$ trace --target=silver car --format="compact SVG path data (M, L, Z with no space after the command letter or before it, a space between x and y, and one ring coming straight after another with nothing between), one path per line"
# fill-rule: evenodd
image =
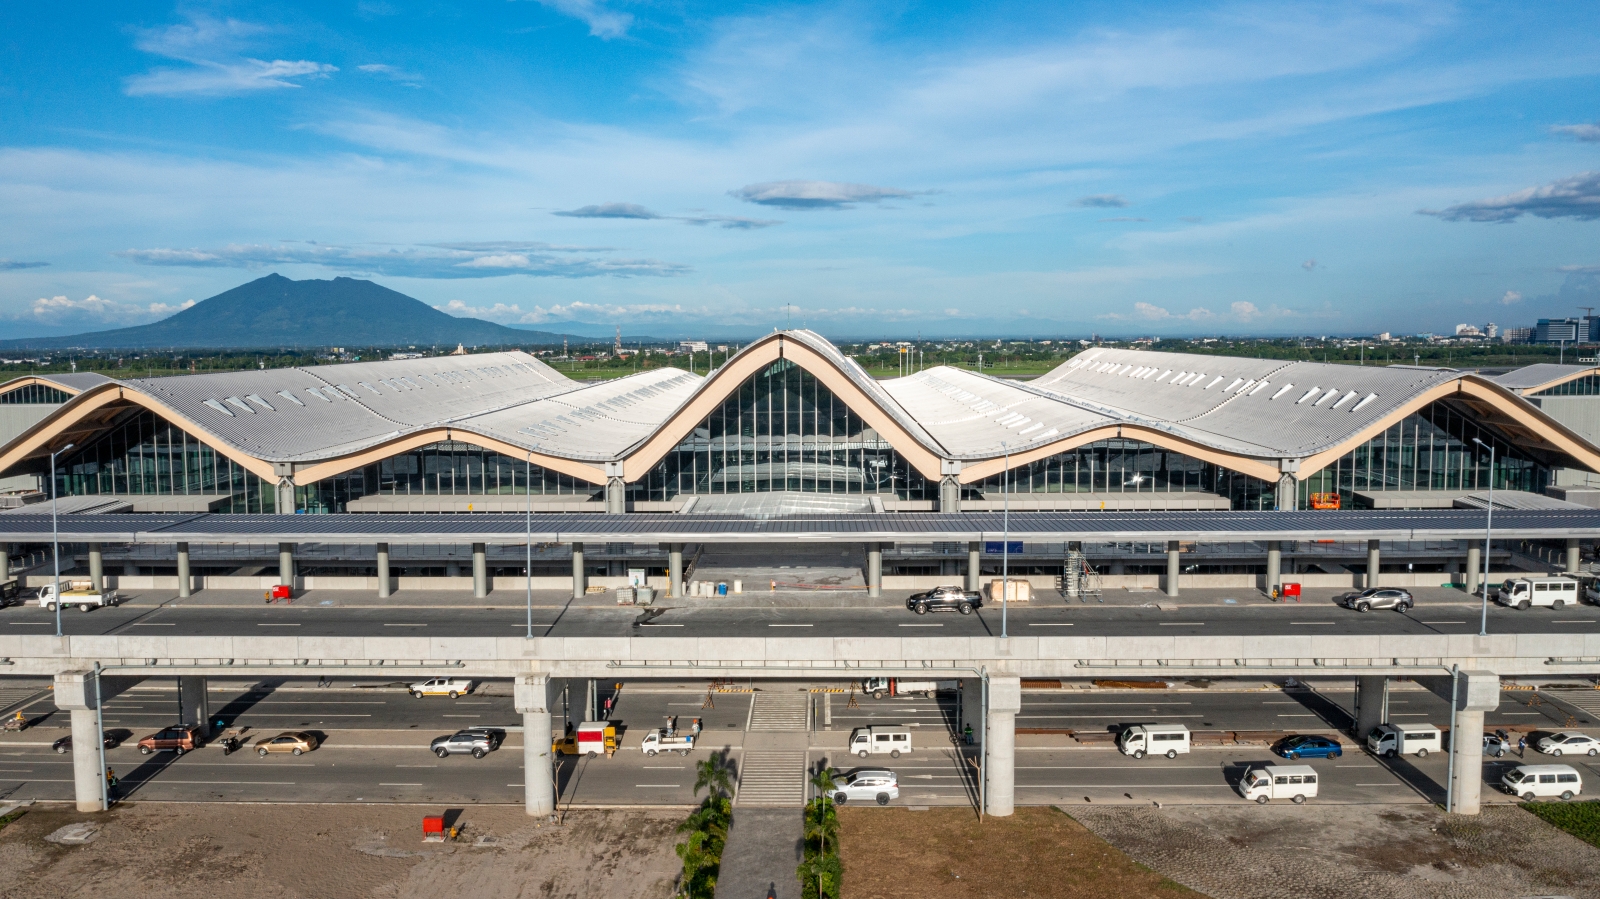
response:
M851 800L874 800L880 805L887 805L891 800L899 797L897 778L893 771L885 769L869 769L865 768L856 770L835 779L835 788L831 795L836 804L842 805Z
M430 748L438 758L446 758L453 753L470 754L475 758L481 759L496 748L489 735L480 729L464 730L452 735L435 738L430 744Z
M1582 754L1593 757L1600 753L1600 740L1579 732L1564 731L1555 733L1542 738L1537 742L1536 747L1539 752L1559 757L1565 754Z
M1377 587L1345 594L1339 602L1342 606L1364 612L1374 609L1393 609L1402 613L1414 607L1414 597L1406 590L1398 588L1385 588Z

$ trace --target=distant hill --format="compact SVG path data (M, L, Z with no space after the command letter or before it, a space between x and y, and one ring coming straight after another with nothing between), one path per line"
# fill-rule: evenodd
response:
M320 346L439 346L559 345L566 334L516 329L477 319L455 317L439 311L418 300L366 280L339 277L332 280L292 280L274 273L217 295L158 322L140 326L63 336L0 340L0 348L148 349L153 348L250 348Z

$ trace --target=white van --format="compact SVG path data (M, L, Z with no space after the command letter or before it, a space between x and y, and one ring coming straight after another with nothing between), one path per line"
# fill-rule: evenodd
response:
M1501 779L1502 787L1510 794L1519 796L1527 802L1540 797L1558 797L1563 800L1570 800L1582 793L1581 777L1577 770L1567 765L1548 764L1544 765L1520 765L1506 772Z
M1506 581L1501 586L1496 595L1496 602L1523 610L1538 606L1559 609L1566 605L1576 605L1579 601L1578 582L1571 578L1555 576L1518 578Z
M1431 752L1442 751L1442 735L1439 729L1429 724L1386 724L1375 727L1366 738L1367 749L1374 754L1389 757L1411 754L1424 758Z
M1171 759L1181 753L1188 754L1191 750L1191 737L1188 728L1182 725L1137 725L1127 729L1119 736L1118 745L1122 753L1141 760L1146 754L1162 754Z
M1264 805L1273 799L1288 799L1297 804L1318 796L1318 775L1312 767L1303 765L1288 766L1266 765L1249 771L1239 784L1239 791L1244 798Z
M856 728L852 733L848 750L864 759L870 754L888 753L892 758L897 758L904 752L912 751L911 735L909 729L901 725L881 725Z

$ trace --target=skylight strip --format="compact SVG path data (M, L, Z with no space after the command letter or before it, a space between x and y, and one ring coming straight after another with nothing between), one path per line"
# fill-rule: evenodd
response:
M1328 400L1340 394L1337 388L1331 388L1318 399L1317 399L1313 406L1319 406Z
M1235 388L1243 382L1243 379L1236 379L1225 388L1225 392L1233 392ZM1220 376L1217 380L1221 380Z
M280 390L275 394L285 399L298 406L304 406L304 403L287 390Z
M306 392L312 396L324 402L332 403L332 401L315 387L306 388Z
M1330 408L1336 409L1357 396L1358 396L1357 392L1352 390L1347 393Z
M1290 383L1284 385L1271 396L1268 400L1275 400L1282 396L1285 393L1293 388L1294 384Z
M1252 396L1258 393L1269 385L1269 381L1263 380L1248 394Z
M235 417L234 413L226 408L222 403L215 399L205 399L203 404L228 417Z
M1302 404L1316 395L1321 392L1321 388L1314 386L1296 402L1296 405Z
M1379 396L1375 393L1370 393L1349 410L1353 413L1357 412Z
M1159 377L1155 378L1155 383L1160 383L1170 375L1173 373L1170 369L1163 372Z
M256 394L249 394L246 398L269 411L276 411L272 405L262 397Z
M1241 394L1248 390L1256 383L1257 383L1255 379L1247 380L1242 386L1240 386L1237 392Z
M1208 390L1212 387L1223 380L1225 376L1218 376L1203 388L1204 389Z

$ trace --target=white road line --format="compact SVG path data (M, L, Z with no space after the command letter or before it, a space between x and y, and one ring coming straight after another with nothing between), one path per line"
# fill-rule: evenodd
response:
M683 770L684 766L642 766L646 770Z
M1080 720L1101 720L1100 716L1094 715L1022 715L1018 714L1016 719L1057 719ZM1167 715L1166 718L1200 718L1209 717L1205 715L1196 714L1194 715Z
M1091 784L1016 784L1016 789L1129 789L1152 790L1183 788L1218 789L1233 791L1232 787L1225 784L1152 784L1148 783L1132 784L1116 784L1095 783Z
M14 621L9 623L13 625L38 626L48 626L54 623L52 622L47 622Z
M294 717L341 718L374 717L370 714L343 713L337 714L304 712L284 713L258 712L252 710L242 713L245 717Z
M642 627L683 627L683 624L654 624L646 623L638 626Z
M1159 626L1204 626L1205 622L1161 622Z
M1314 718L1319 716L1312 714L1277 714L1276 717L1303 718Z
M1294 624L1307 625L1332 625L1337 622L1331 621L1299 621L1297 622L1290 622Z
M380 783L379 786L410 787L420 787L425 784L419 783Z
M768 624L768 627L813 627L813 624L805 623L803 624Z
M1054 627L1058 626L1065 627L1075 626L1075 623L1029 623L1028 626L1033 627Z
M176 626L176 623L163 623L141 622L133 622L126 626L132 627L135 626Z
M429 769L439 767L436 765L397 765L396 768L401 769Z
M179 784L188 785L230 785L245 786L268 785L296 785L296 782L268 782L246 781L201 781L158 779L154 777L136 780L130 777L122 779L130 783L161 785Z
M1136 763L1131 763L1127 765L1113 766L1015 766L1017 770L1125 770L1145 767ZM1214 765L1163 765L1157 770L1188 769L1216 770Z
M1101 702L1067 700L1054 702L1051 704L1061 705L1113 706L1111 707L1132 705L1145 706L1159 706L1180 705L1185 706L1192 705L1192 702L1182 701L1158 702L1140 702L1131 700L1127 702Z
M1456 625L1464 624L1468 623L1464 621L1446 620L1424 620L1419 623L1430 624L1445 624Z
M479 718L483 716L479 715L472 714L474 715L444 715L440 717L447 718Z
M257 623L256 626L267 627L295 627L302 626L298 623Z
M422 623L386 623L382 626L391 627L426 627L430 625Z
M680 788L680 785L676 784L635 784L636 788Z
M943 623L929 623L925 624L921 623L903 623L898 625L900 627L943 627Z

